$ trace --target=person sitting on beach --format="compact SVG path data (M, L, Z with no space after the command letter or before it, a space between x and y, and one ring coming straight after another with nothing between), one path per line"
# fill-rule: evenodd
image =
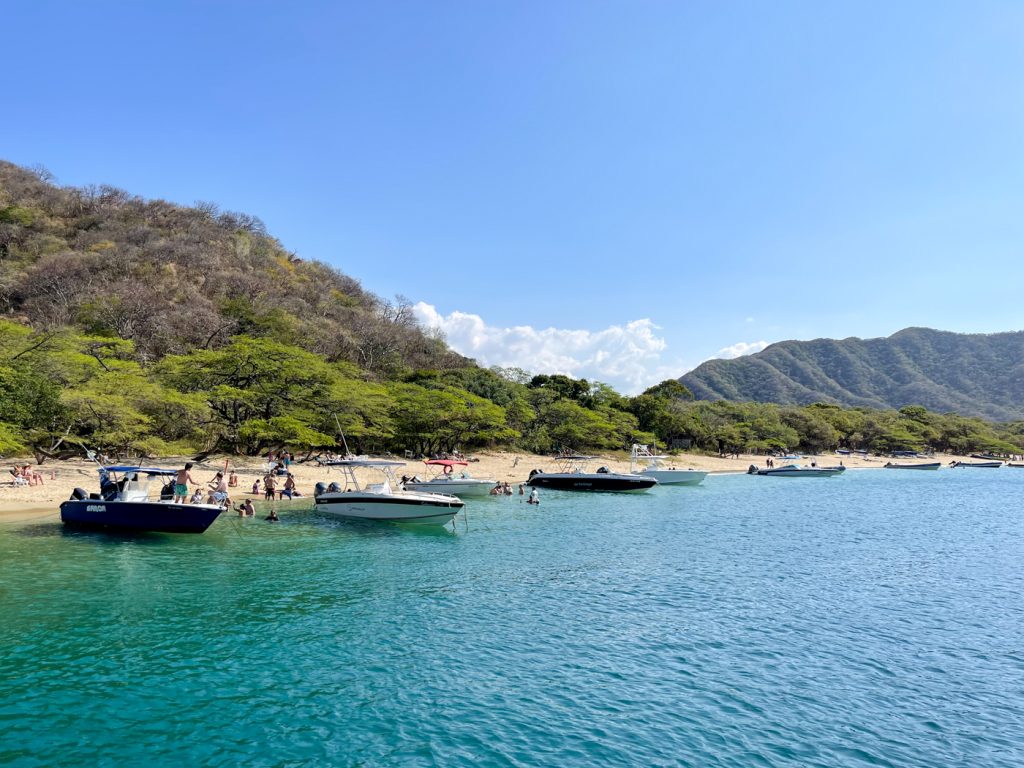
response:
M231 470L229 475L228 482L228 487L237 487L239 483L238 482L238 477L235 471Z
M260 494L260 481L259 477L254 481L251 492L253 494Z
M266 521L273 522L279 522L279 518L275 510L271 509L269 514L265 518Z
M173 501L175 503L179 502L183 504L188 503L188 483L196 484L190 474L190 470L194 464L186 463L183 469L177 471L175 479L175 485Z
M31 485L43 485L44 483L43 475L38 470L32 469L30 465L26 464L23 469L23 473L29 478Z

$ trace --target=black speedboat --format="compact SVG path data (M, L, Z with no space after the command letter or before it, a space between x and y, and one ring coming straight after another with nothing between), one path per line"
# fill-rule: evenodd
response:
M596 457L581 455L564 455L556 458L557 470L549 473L538 469L532 470L527 481L527 485L538 488L572 491L603 491L618 492L641 491L646 490L658 484L657 479L637 474L613 472L603 466L595 472L585 472L588 463Z

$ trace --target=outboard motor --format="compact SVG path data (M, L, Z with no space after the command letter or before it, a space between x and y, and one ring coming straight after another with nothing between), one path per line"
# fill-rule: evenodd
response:
M160 494L160 499L163 501L172 500L174 497L174 483L169 483L162 486Z
M607 466L603 466L596 469L597 473L607 474L611 473Z
M74 488L71 496L71 500L85 500L89 498L89 495L87 491L79 487Z
M747 473L752 475L758 473L758 469L754 464L750 465L748 470Z
M314 493L315 497L323 495L327 491L327 487L326 483L322 482L317 482L315 486Z
M543 474L543 471L539 469L534 469L529 472L528 480L533 478L534 477L539 474Z
M336 482L331 482L327 488L328 492L335 493L341 493L342 491L341 486Z

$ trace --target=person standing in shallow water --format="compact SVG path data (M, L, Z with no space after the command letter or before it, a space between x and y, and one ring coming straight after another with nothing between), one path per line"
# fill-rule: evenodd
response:
M179 503L179 497L182 504L188 503L188 486L190 483L195 484L189 472L193 465L192 463L186 463L183 468L176 473L173 503Z

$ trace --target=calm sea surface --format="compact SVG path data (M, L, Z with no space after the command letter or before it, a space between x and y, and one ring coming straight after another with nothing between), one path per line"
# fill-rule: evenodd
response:
M280 524L223 517L204 536L113 536L65 531L58 522L0 526L0 763L6 766L97 765L327 765L549 766L656 765L735 766L1024 766L1024 469L854 472L829 480L712 475L701 488L663 488L636 496L545 493L538 509L513 498L476 501L456 532L347 524L310 512L287 512Z

